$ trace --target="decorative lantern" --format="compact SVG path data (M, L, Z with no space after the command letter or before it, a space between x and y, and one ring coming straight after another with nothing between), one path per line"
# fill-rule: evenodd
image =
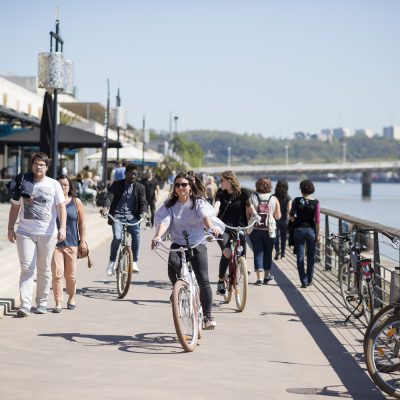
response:
M73 95L74 93L74 84L73 86L74 78L74 65L72 61L68 60L64 60L64 80L63 93Z
M44 53L39 53L38 58L38 87L47 89L50 92L54 90L62 90L64 87L64 64L65 66L63 53L59 52L46 52Z

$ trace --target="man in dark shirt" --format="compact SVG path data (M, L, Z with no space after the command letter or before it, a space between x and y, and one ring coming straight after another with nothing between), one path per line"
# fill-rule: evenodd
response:
M153 227L154 223L155 205L159 194L160 188L157 179L154 177L151 168L147 172L146 176L141 183L145 186L146 198L150 211L151 227Z
M101 215L107 212L114 217L123 222L128 222L133 223L138 221L147 211L147 204L144 185L136 181L138 174L138 168L135 164L127 163L125 173L125 178L114 182L109 189L104 202L104 206L100 211ZM122 237L122 225L114 222L109 219L109 224L112 224L113 234L113 239L111 244L109 264L106 271L108 276L112 276L115 272L115 262L117 253ZM132 239L131 245L133 256L133 272L139 272L138 263L137 265L140 240L140 224L133 226L128 226L128 231L131 235Z

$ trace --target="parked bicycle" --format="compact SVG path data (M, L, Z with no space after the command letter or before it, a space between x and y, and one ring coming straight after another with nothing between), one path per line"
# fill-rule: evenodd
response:
M116 223L123 226L122 237L117 253L115 265L116 278L117 282L117 286L118 298L121 299L125 297L129 290L132 278L133 268L133 256L131 248L129 244L129 233L127 227L132 226L138 225L142 222L142 218L138 221L134 223L130 223L121 221L110 214L105 212L104 218L109 218Z
M234 227L225 225L226 229L233 231L235 233L235 237L230 240L231 255L229 261L229 266L228 271L225 277L225 286L226 290L224 296L225 303L230 303L233 293L235 293L235 299L237 311L242 312L244 309L247 301L248 285L248 269L246 260L242 253L244 248L242 242L243 235L258 221L254 219L251 224L245 227Z
M360 229L356 226L352 231L341 235L336 235L332 234L327 240L339 256L344 249L344 259L339 266L339 283L342 295L346 308L350 311L350 315L346 318L345 323L353 316L358 318L364 315L368 324L374 316L375 288L375 274L371 258L364 257L361 253L367 247L358 243L357 238L358 234L371 232L371 229ZM334 240L339 240L339 249L334 242Z
M157 242L155 246L155 250L162 248L166 252L177 252L181 254L179 277L173 288L173 292L171 297L174 326L180 343L185 351L190 352L195 351L198 341L202 335L204 316L200 300L200 290L192 265L191 260L193 256L193 249L207 240L209 241L216 240L213 235L206 235L196 244L190 245L188 232L184 231L182 233L186 242L186 246L182 246L176 249L172 249L166 246L161 242Z

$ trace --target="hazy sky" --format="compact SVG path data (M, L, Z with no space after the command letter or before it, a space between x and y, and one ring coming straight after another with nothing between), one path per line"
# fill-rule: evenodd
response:
M266 136L291 137L294 131L317 132L321 129L341 126L351 128L370 128L380 133L383 126L400 124L400 0L140 0L57 0L1 0L1 32L0 74L37 75L37 53L49 50L49 31L55 28L56 4L60 4L60 23L65 55L75 63L75 80L78 101L106 102L106 78L110 79L111 105L115 106L116 89L120 86L122 103L127 110L129 123L139 126L145 113L148 127L168 131L170 111L179 117L179 130L200 129L230 130L236 132L260 133Z

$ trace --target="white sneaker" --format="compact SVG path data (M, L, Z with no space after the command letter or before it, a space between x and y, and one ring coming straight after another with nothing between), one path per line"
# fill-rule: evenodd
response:
M132 264L132 271L135 273L139 273L140 271L138 265L136 261L135 260Z
M106 270L107 276L111 277L111 276L115 274L115 262L111 261L110 261Z
M204 329L207 330L212 330L218 325L213 317L204 317Z

